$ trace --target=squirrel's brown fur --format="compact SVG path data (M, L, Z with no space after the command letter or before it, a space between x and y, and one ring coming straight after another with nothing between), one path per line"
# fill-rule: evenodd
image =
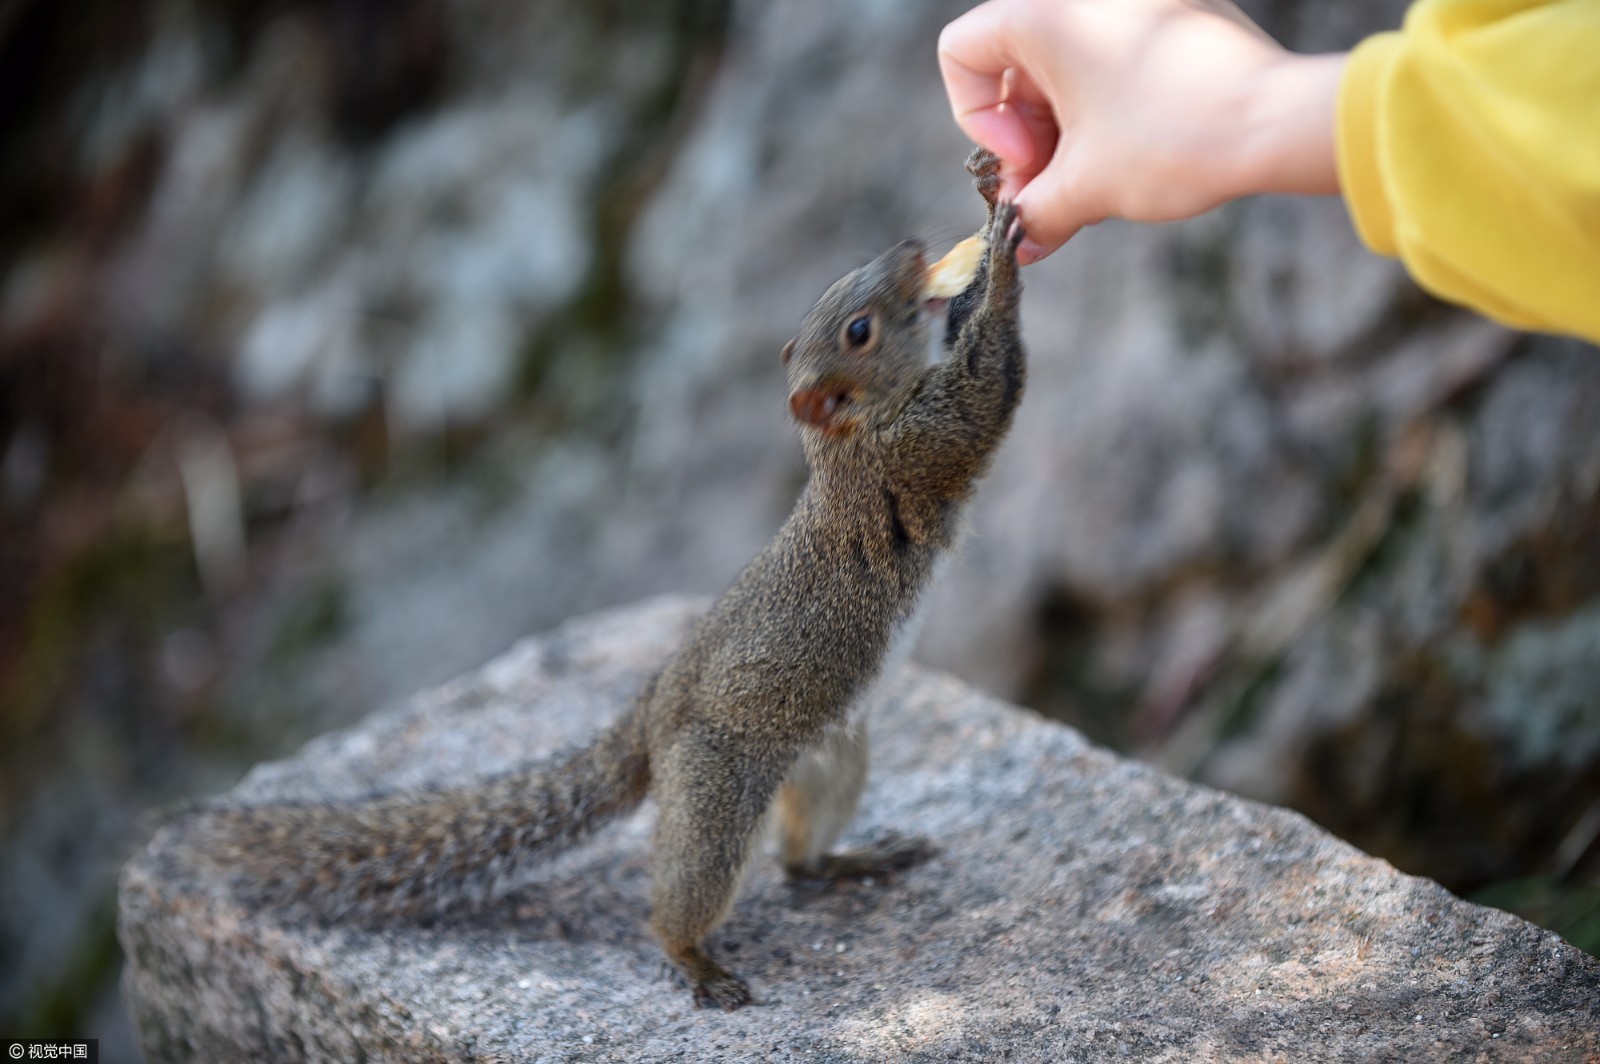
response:
M536 863L653 795L659 804L653 896L653 929L700 1002L735 1008L751 1000L745 984L710 958L702 944L727 911L770 809L777 819L784 866L796 877L826 878L893 871L931 853L921 841L896 841L842 855L826 852L853 812L866 778L866 741L858 707L908 627L938 558L952 544L963 505L1007 429L1024 383L1015 249L1022 232L1013 207L996 204L998 162L980 150L968 163L989 206L987 258L970 288L951 301L942 363L928 365L930 308L922 295L926 266L922 245L905 241L829 287L784 351L792 410L799 421L812 476L784 527L702 619L628 713L589 747L560 762L494 778L469 790L405 793L351 803L248 808L217 806L192 814L185 832L196 852L225 868L234 887L257 903L296 909L326 920L419 915L490 895Z

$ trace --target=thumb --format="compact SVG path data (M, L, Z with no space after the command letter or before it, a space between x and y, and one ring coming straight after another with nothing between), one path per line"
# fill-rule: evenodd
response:
M1083 227L1101 221L1105 216L1097 197L1082 176L1068 136L1064 134L1057 144L1055 153L1046 167L1020 190L1015 200L1026 234L1018 253L1020 262L1031 263L1043 259L1063 245Z

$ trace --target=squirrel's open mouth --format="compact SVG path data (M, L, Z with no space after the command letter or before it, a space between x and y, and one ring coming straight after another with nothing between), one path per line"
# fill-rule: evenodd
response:
M857 421L853 408L859 396L853 387L834 385L821 385L800 389L790 395L789 405L792 416L799 422L819 429L828 435L837 435L852 429Z

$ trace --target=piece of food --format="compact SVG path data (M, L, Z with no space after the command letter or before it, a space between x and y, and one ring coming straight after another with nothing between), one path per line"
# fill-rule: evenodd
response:
M965 290L975 277L987 244L983 236L977 234L958 243L943 257L928 268L924 294L924 298L929 300L950 298Z

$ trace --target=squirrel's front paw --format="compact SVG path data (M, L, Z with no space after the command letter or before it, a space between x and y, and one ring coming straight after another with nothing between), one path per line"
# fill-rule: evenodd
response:
M1011 201L1004 201L997 204L989 244L988 273L990 280L990 292L1009 292L1015 289L1017 281L1017 249L1025 236L1025 230L1015 203Z
M975 180L975 187L991 209L995 208L1001 185L1000 173L1001 159L991 151L981 146L974 149L967 159L966 167Z
M995 221L995 231L1002 235L993 243L1006 245L1013 253L1025 237L1025 230L1015 202L1007 200L997 205Z

